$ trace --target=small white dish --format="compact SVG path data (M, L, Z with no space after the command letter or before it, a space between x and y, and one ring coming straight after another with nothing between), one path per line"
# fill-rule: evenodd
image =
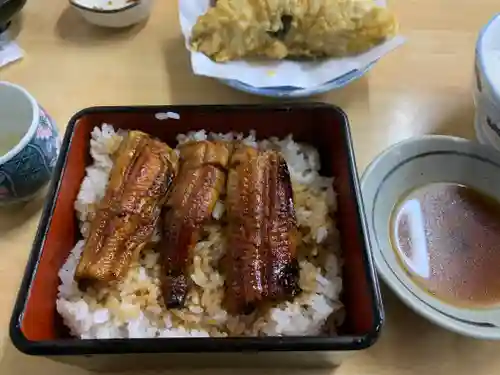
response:
M120 0L69 0L72 7L79 12L84 19L90 23L103 27L118 28L128 27L143 21L148 18L151 11L152 4L152 0L138 0L134 1Z
M386 150L374 160L363 175L361 186L375 263L379 273L385 281L402 300L418 313L441 326L464 335L485 339L500 339L500 304L487 308L461 308L445 303L429 294L416 284L403 268L391 244L390 235L390 221L395 207L409 191L433 183L446 182L463 184L500 200L500 153L491 147L463 139L446 136L424 136L399 143Z

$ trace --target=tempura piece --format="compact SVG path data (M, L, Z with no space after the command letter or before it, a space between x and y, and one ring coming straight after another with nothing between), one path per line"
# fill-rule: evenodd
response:
M397 31L397 22L395 16L388 9L377 6L374 0L218 0L215 5L199 18L192 30L191 47L218 62L249 58L262 57L272 59L283 59L289 57L342 57L362 53L394 36Z
M74 278L82 285L104 285L124 277L132 261L138 258L140 252L150 239L159 218L166 194L177 172L178 161L177 154L165 144L139 131L131 131L122 142L118 150L105 195L100 203L95 217L91 223L90 234L87 240Z
M181 165L179 174L175 181L164 210L164 219L163 240L160 246L161 260L163 269L162 290L164 301L167 306L172 308L183 307L189 287L189 277L187 270L191 260L191 252L193 247L199 239L202 225L212 218L212 213L221 193L225 190L226 178L226 172L230 151L230 143L201 141L188 143L180 147L180 153Z
M241 146L234 153L231 159L227 188L227 210L229 230L227 252L224 266L226 275L226 304L229 312L233 314L249 313L265 302L275 302L291 298L299 292L299 268L296 256L298 233L294 209L292 188L288 168L282 156L276 151L261 152L251 147Z

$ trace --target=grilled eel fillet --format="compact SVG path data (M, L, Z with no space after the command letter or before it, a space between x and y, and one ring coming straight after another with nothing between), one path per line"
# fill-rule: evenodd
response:
M75 276L80 285L104 284L123 278L127 271L132 260L137 258L140 252L150 238L158 221L167 192L177 172L178 164L177 154L165 144L139 131L131 131L123 141L118 150L105 195L99 204L95 218L91 222L90 235L87 240Z
M226 205L229 225L228 244L225 262L226 284L225 304L231 314L249 313L265 302L274 302L291 298L299 292L299 269L296 253L298 233L294 208L291 182L287 165L281 154L275 151L262 152L248 146L240 146L232 155L228 177Z
M164 219L163 240L160 246L161 260L163 270L162 285L162 294L167 307L174 308L183 307L189 287L189 276L187 272L191 257L191 250L199 239L202 225L211 218L214 207L221 193L225 189L226 173L230 152L230 143L221 142L200 141L188 143L180 147L180 170L166 203L163 215Z

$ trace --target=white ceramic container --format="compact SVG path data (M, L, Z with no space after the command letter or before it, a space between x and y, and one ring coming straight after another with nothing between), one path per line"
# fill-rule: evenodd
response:
M475 55L475 76L473 92L475 107L476 107L475 126L477 138L481 143L489 144L500 150L500 14L497 14L481 31L477 41Z

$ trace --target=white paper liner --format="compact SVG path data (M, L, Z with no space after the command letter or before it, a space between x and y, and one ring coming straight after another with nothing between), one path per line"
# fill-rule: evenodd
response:
M397 36L362 54L352 57L326 59L321 61L299 62L290 60L259 62L234 61L222 63L214 62L202 53L191 51L191 59L192 69L195 74L221 79L238 80L248 85L256 87L268 87L291 86L306 89L314 88L348 73L353 70L360 69L377 60L404 43L405 39L401 36ZM188 49L191 30L198 18L206 12L210 5L210 0L179 0L179 13L181 25ZM378 5L385 6L385 0L377 0Z
M18 44L11 40L8 30L0 34L0 68L18 60L23 57L23 53L22 49L18 45Z

